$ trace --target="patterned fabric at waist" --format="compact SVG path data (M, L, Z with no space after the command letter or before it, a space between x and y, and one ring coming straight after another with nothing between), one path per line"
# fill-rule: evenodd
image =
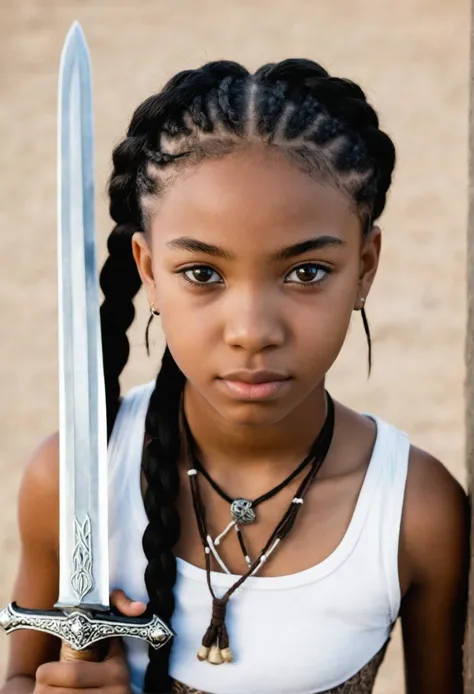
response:
M317 694L372 694L377 674L385 655L388 644L388 641L379 652L355 675L345 682L332 689ZM172 694L211 694L211 693L196 689L175 681L173 685Z

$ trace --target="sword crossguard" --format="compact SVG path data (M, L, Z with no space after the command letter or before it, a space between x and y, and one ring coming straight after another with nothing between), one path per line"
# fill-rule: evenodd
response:
M156 650L165 645L175 633L159 618L155 615L148 617L127 617L110 612L104 613L91 613L80 610L75 610L66 613L60 610L52 610L44 611L21 608L13 602L0 610L0 626L8 634L19 629L30 629L48 633L57 637L77 651L87 649L101 640L116 637L131 637L144 640Z

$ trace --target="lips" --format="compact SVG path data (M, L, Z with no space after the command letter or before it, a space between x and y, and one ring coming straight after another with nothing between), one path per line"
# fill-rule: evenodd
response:
M250 371L234 371L219 379L218 382L224 387L226 394L237 400L244 401L262 401L275 399L287 387L291 379L288 375L278 372L265 370L257 371Z
M251 371L249 370L239 370L228 373L220 378L223 380L251 384L258 384L271 382L284 381L290 378L288 375L281 372L266 370Z

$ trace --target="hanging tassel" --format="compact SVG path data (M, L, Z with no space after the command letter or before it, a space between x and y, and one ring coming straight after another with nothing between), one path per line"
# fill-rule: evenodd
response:
M219 665L225 662L228 663L232 662L232 654L229 645L229 639L227 629L225 623L227 600L214 598L212 605L212 615L210 624L203 638L201 647L198 652L197 657L200 661L206 661L215 665Z
M224 661L221 651L218 645L214 644L210 649L209 655L207 659L209 663L216 665L221 665Z
M199 650L197 654L197 656L198 660L203 661L209 660L208 659L208 657L210 652L210 648L202 645Z
M228 663L232 662L233 658L231 650L229 646L229 639L227 630L225 622L220 627L218 636L219 642L220 651L224 662Z
M225 663L231 663L233 660L232 652L231 652L230 648L223 648L225 649L221 649L221 654Z

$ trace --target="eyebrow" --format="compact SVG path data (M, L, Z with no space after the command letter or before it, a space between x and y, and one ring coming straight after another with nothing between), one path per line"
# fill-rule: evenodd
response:
M344 241L338 237L330 236L326 235L305 240L283 248L278 251L273 255L276 260L288 260L303 254L308 251L325 249L323 248L338 247L344 245Z
M282 248L272 255L273 259L278 260L288 260L312 250L320 250L324 248L344 246L344 241L338 237L330 236L326 235L308 239ZM170 248L209 255L213 257L229 260L235 259L235 254L220 247L212 244L207 243L191 237L181 237L168 241L166 245Z
M188 251L196 253L203 253L211 256L230 260L235 258L234 254L213 244L209 244L199 240L189 237L180 237L167 242L166 244L169 248Z

